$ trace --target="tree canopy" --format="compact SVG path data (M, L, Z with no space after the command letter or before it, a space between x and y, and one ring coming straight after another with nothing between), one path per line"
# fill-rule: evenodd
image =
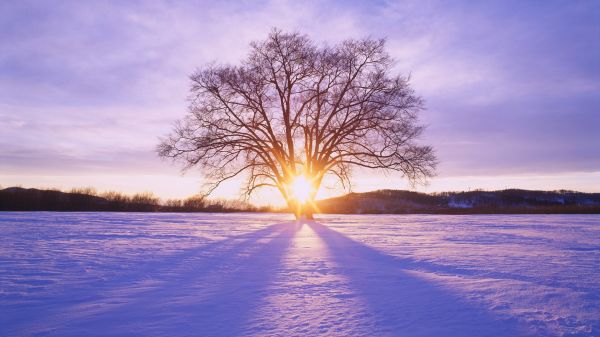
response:
M247 178L243 191L248 196L261 187L272 187L278 189L288 204L300 213L313 214L308 204L315 196L324 178L329 175L340 181L344 187L350 187L352 167L359 167L399 172L413 183L423 182L434 174L436 161L432 148L416 142L424 129L418 122L418 114L423 108L423 102L410 87L408 76L393 74L393 60L385 50L385 40L370 39L348 40L332 46L316 44L304 35L273 30L265 41L251 43L249 55L238 65L210 64L192 74L189 113L185 118L177 122L171 134L162 140L158 147L158 155L182 162L186 168L199 167L210 182L206 192L210 194L221 182L244 173ZM293 195L298 176L310 182L310 199L301 201Z

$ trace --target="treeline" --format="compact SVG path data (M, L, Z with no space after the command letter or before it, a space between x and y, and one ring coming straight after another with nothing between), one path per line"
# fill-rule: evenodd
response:
M600 214L600 193L585 193L565 190L555 191L537 191L510 189L498 191L487 191L479 190L464 192L446 192L429 194L402 190L384 190L362 193L352 193L339 197L321 200L316 203L320 213L356 214L409 214L413 213L436 214L510 214L521 213L525 214L546 213L593 213ZM170 199L163 202L151 193L141 193L129 195L114 191L99 193L92 188L79 188L65 192L55 189L25 189L17 186L0 190L0 211L108 211L133 212L278 212L287 210L258 207L239 201L207 199L201 196L194 196L184 199Z
M99 193L92 188L77 188L66 192L55 189L28 189L17 187L13 187L0 190L0 211L105 211L128 212L261 212L271 211L265 207L260 208L240 201L222 200L213 200L198 196L194 196L184 199L170 199L163 202L157 197L151 193L140 193L129 195L113 191Z

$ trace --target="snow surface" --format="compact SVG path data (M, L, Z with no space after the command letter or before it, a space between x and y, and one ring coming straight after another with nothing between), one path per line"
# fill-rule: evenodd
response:
M475 215L459 216L425 215L338 215L320 216L316 222L296 223L288 215L272 214L47 213L0 213L0 336L54 335L59 336L129 335L150 336L522 336L600 336L600 217L595 215Z

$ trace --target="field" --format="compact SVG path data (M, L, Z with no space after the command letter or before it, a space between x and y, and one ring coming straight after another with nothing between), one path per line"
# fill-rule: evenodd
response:
M57 336L133 335L148 336L541 336L600 336L600 217L596 215L468 215L320 216L315 222L295 223L289 215L271 214L55 213L0 213L0 336L52 335Z

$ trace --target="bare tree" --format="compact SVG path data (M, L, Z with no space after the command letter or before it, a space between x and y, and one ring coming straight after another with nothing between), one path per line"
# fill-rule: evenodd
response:
M351 185L350 176L352 167L360 167L400 172L412 183L422 182L434 174L436 159L431 147L416 144L416 140L423 130L416 119L423 106L422 101L409 86L408 77L392 74L393 61L384 49L384 40L348 40L333 46L318 46L304 35L273 30L265 41L252 43L248 57L237 66L225 65L209 65L190 76L192 82L189 114L177 123L171 135L162 140L158 148L159 155L184 162L186 169L198 166L211 182L206 193L212 192L221 182L241 174L247 174L247 182L242 191L248 196L257 189L264 187L277 188L295 215L311 218L314 211L313 200L324 178L329 175L339 180L345 188Z

